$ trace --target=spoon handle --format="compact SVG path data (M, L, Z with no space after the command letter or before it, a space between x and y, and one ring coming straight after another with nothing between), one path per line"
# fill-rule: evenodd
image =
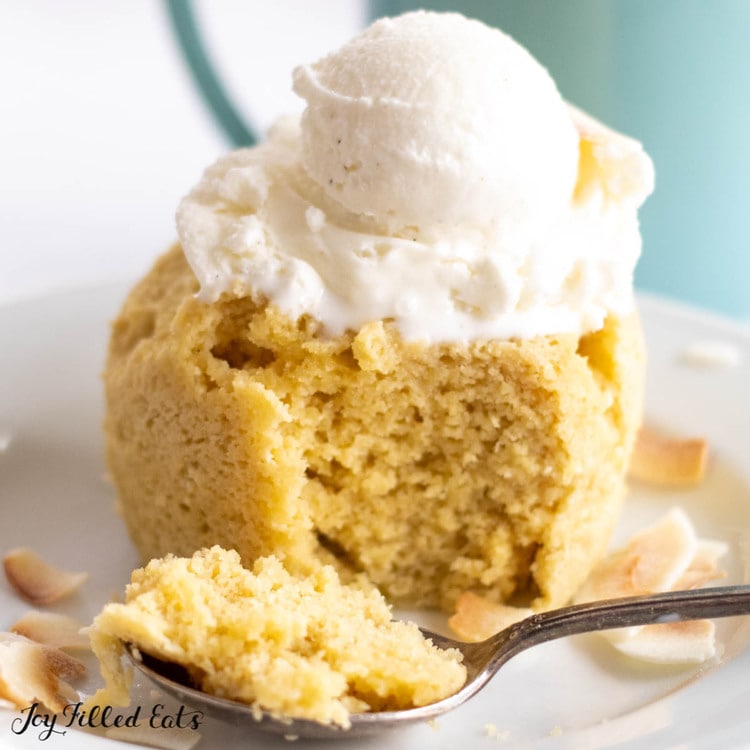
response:
M579 604L533 615L490 638L482 644L498 652L498 663L493 665L496 669L511 656L534 645L571 635L622 627L750 614L750 584L667 592L642 596L629 597Z

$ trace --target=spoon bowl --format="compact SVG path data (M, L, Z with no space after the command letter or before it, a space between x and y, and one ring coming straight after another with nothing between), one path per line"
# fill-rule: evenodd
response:
M750 585L731 586L679 591L585 603L531 615L481 642L469 643L459 641L422 629L423 634L441 648L455 648L461 651L467 671L467 680L460 690L447 698L424 706L400 710L350 714L349 728L323 724L312 720L272 715L240 702L216 697L191 687L186 669L141 653L134 646L126 645L126 652L135 667L157 686L183 703L214 718L280 735L310 738L350 737L371 734L433 719L461 705L481 690L509 659L530 647L566 636L623 627L750 614Z

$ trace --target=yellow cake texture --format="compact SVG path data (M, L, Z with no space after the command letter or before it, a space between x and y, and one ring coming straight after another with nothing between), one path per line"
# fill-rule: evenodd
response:
M458 651L437 649L413 623L392 621L389 606L377 591L342 583L333 567L322 566L309 576L294 577L275 556L259 558L250 571L241 565L238 553L215 546L186 557L167 556L133 572L124 603L109 603L96 618L91 630L92 644L101 662L108 685L92 702L126 703L128 691L127 679L119 658L122 642L134 643L144 653L186 667L196 687L217 696L250 704L259 718L262 711L281 718L304 718L348 728L350 713L402 709L432 703L461 689L467 676Z
M245 566L272 554L294 575L317 572L322 564L333 562L341 572L363 573L393 601L448 609L463 591L473 591L496 601L525 602L540 610L567 602L605 551L624 497L626 468L641 415L645 359L638 315L608 317L601 329L581 336L568 334L462 343L405 342L390 321L375 321L335 337L324 336L319 323L307 315L293 321L261 297L224 295L210 304L195 298L199 286L178 245L165 254L130 294L114 324L106 370L106 453L127 527L144 560L172 553L185 556L212 544L237 550Z

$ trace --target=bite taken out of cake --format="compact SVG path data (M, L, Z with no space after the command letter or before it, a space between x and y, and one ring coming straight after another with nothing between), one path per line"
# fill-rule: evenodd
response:
M105 375L107 458L127 527L144 560L217 545L237 550L246 565L273 554L294 574L309 574L332 562L342 574L362 573L392 601L449 608L463 591L543 609L567 602L606 550L624 496L626 467L641 417L645 357L631 280L641 247L637 210L653 187L653 166L638 143L604 127L564 102L549 75L526 51L501 32L455 14L419 12L377 22L337 52L294 72L294 90L307 101L303 116L279 121L263 145L230 153L211 166L177 210L179 243L163 256L129 296L114 324Z

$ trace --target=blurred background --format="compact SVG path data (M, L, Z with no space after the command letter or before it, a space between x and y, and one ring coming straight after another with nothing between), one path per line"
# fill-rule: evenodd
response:
M655 161L658 187L641 212L644 252L636 274L637 287L750 322L750 2L743 0L473 0L414 3L384 0L276 0L272 4L229 0L141 0L102 3L94 0L1 0L0 5L0 73L3 95L0 123L0 302L41 294L49 290L119 278L136 279L174 238L174 212L180 198L218 155L263 133L279 114L302 108L290 89L291 69L342 44L373 18L417 7L457 10L499 26L525 45L551 72L564 96L614 127L641 140Z

